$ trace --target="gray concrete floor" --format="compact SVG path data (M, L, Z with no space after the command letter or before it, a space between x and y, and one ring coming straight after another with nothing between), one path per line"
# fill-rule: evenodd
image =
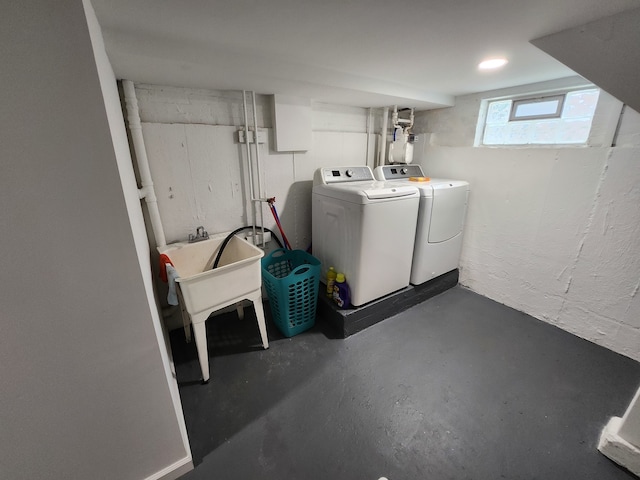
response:
M187 427L196 468L182 479L233 479L376 480L383 476L391 480L488 479L628 479L635 478L595 450L600 432L610 417L622 415L640 383L640 364L458 286L346 339L336 339L321 318L314 329L287 340L269 323L270 350L262 351L252 310L240 322L233 313L212 318L208 323L211 382L202 386L194 344L185 344L181 331L172 332L171 337Z

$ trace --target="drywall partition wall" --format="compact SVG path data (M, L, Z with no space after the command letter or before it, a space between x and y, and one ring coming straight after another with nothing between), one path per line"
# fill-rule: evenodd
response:
M640 93L637 86L640 82L640 20L640 8L631 10L597 20L593 22L539 38L531 41L532 44L611 93L617 98L635 109L640 111Z
M176 421L180 434L183 447L181 456L177 459L166 456L154 475L162 479L176 478L192 469L193 465L177 382L170 366L168 338L164 335L158 307L155 300L149 242L147 235L124 121L116 79L105 49L101 29L89 0L83 0L91 40L117 164L139 264L153 326L159 348L159 352ZM172 421L172 417L168 411L165 415L167 423ZM178 438L173 439L178 444Z
M35 1L5 4L0 24L0 54L3 62L2 85L10 93L0 114L3 161L0 179L0 224L4 254L1 259L0 300L2 307L2 334L0 338L0 380L3 386L0 405L0 478L23 479L46 478L85 479L89 478L152 479L166 466L184 457L185 452L167 382L127 208L82 1L59 3Z
M459 178L470 181L471 190L461 263L460 282L479 293L558 326L577 335L640 361L640 303L638 299L640 276L640 247L637 241L640 230L640 144L629 145L632 134L626 120L633 122L635 115L625 115L619 129L626 132L626 147L528 148L473 148L473 127L477 118L481 97L500 96L500 91L460 98L453 109L421 113L419 121L426 140L418 150L417 159L429 176ZM605 94L597 109L609 109L613 100Z
M198 225L203 225L209 233L228 231L251 223L250 203L247 197L247 171L246 146L237 141L237 130L244 128L242 92L200 90L137 84L136 88L146 147L166 236L168 243L186 239ZM311 108L312 144L308 152L275 152L273 146L272 96L257 95L257 116L259 128L267 132L266 143L259 144L261 165L265 195L276 198L276 207L286 233L294 248L306 249L311 244L311 193L313 173L318 167L337 165L362 165L372 161L376 136L367 134L368 125L371 131L368 109L313 103ZM265 227L276 230L275 223L266 204L263 208ZM248 109L249 125L253 127L253 112L249 101Z

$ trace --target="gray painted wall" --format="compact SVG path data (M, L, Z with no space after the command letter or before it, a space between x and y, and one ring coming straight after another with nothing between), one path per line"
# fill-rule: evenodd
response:
M0 182L0 225L3 253L0 263L0 302L2 306L0 345L0 426L0 478L23 479L50 478L101 478L136 479L148 477L187 456L166 374L141 265L126 204L82 3L40 1L6 3L0 22L0 51L4 105L0 111L2 156Z

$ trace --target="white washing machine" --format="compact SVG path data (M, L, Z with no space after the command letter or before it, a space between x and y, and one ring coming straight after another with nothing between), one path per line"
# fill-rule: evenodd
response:
M320 168L315 172L312 199L312 251L322 264L322 280L326 283L326 272L331 265L339 272L344 272L351 291L351 303L356 307L409 286L413 249L419 203L419 193L417 188L411 185L376 181L370 168L366 166L348 167Z
M458 268L463 236L463 230L469 196L469 183L465 181L442 179L430 179L426 181L420 165L386 165L375 168L376 179L395 182L399 185L414 185L420 190L420 204L410 283L415 286Z

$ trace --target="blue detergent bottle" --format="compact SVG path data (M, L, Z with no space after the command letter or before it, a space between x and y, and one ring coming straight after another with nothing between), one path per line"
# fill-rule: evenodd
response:
M333 288L333 301L337 304L339 308L345 309L350 307L350 289L348 284L343 273L337 273Z

